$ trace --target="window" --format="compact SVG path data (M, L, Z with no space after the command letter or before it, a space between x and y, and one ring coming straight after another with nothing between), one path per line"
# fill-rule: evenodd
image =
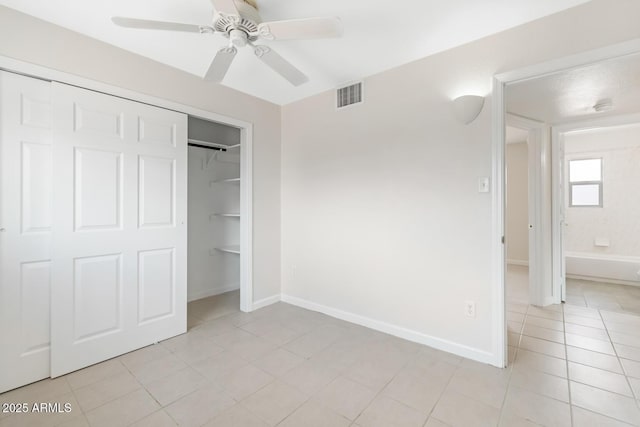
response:
M569 160L569 207L602 207L602 159L583 159L579 160Z

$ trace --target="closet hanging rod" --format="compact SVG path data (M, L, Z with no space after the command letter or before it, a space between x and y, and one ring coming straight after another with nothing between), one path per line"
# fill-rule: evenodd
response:
M197 144L193 143L189 143L188 146L196 147L214 150L219 151L225 152L228 150L219 147L215 147L206 145Z
M188 139L188 145L202 148L211 149L222 151L227 151L228 147L228 146L225 145L212 142L193 139Z

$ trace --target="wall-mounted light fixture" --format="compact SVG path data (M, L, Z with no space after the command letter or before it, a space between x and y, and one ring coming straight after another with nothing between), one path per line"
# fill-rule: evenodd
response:
M475 120L482 110L484 103L484 97L473 95L466 95L453 99L453 112L456 119L460 122L465 124L469 124Z

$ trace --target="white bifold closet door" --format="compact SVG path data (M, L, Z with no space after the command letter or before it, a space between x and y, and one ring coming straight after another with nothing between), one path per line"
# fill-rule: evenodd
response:
M0 338L0 393L50 376L50 244L52 220L51 201L51 86L48 82L0 71Z
M52 83L53 114L53 173L51 323L51 376L55 377L176 335L186 331L187 175L187 115L63 84Z

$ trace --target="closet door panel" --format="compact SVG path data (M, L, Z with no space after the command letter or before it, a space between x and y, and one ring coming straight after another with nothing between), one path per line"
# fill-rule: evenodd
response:
M51 154L51 86L48 82L0 71L0 334L2 341L0 348L0 393L44 378L49 377L50 337L49 299L50 295L50 243L52 219Z
M139 156L139 199L140 203L139 210L139 223L141 228L152 227L174 227L175 199L175 159L146 156Z
M73 128L74 132L87 135L88 138L99 136L123 140L125 136L123 123L124 119L124 112L118 110L109 105L104 105L105 103L95 101L81 96L73 105L74 112L73 119Z
M174 255L175 251L172 249L166 249L143 251L139 251L139 278L138 282L139 290L139 316L138 320L139 324L153 321L162 317L174 315L175 307L175 265Z
M74 153L74 203L75 231L97 231L122 228L123 185L122 168L123 153L83 148L75 148Z
M155 118L144 115L139 115L138 120L138 142L152 144L163 146L176 147L178 134L177 128L175 124L171 122L171 111L165 111L167 112L157 113Z
M49 98L44 98L29 90L26 86L41 86L44 91L45 85L49 87L50 83L24 77L21 78L26 80L19 81L21 76L15 75L18 78L9 77L13 79L25 89L20 95L20 124L27 128L39 128L49 132L51 127L51 103ZM51 90L48 87L47 92Z
M74 342L78 343L83 341L95 339L107 334L121 331L123 323L121 313L123 304L122 297L122 254L115 254L74 259L73 284L74 299L73 303L74 321L73 327L74 331Z
M20 302L19 300L21 316L20 321L22 341L21 346L23 354L32 354L49 349L50 340L50 261L45 261L21 262Z
M51 184L51 145L31 142L21 142L21 149L21 217L21 223L22 233L47 233L51 231L51 197L52 193Z
M53 204L52 341L51 376L57 376L186 332L186 115L91 91L53 83L54 116L53 121L54 192L56 196Z

